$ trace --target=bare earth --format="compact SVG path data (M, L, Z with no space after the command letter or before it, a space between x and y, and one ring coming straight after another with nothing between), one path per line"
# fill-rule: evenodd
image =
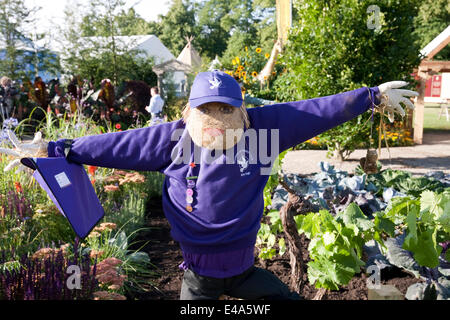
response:
M409 147L390 147L391 160L389 160L389 154L387 148L382 148L381 156L379 159L384 169L388 168L402 170L410 172L414 175L423 175L430 171L442 171L447 174L450 174L450 131L439 131L441 132L425 133L424 135L423 144ZM318 172L320 170L318 165L320 161L324 161L334 165L336 169L343 170L354 174L354 170L359 163L360 158L365 157L367 150L357 150L351 154L348 160L341 162L331 159L326 158L326 151L322 150L301 150L297 151L291 151L287 153L284 159L282 168L285 172L306 175Z

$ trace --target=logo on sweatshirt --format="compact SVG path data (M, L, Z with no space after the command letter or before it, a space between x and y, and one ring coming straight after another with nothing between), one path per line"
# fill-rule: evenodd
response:
M249 170L248 172L249 167L249 163L251 158L250 153L246 150L241 150L236 154L235 159L236 163L239 165L241 176L245 176L250 174Z

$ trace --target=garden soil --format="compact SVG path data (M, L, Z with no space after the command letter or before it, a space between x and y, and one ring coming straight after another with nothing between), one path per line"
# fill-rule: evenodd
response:
M140 237L149 243L144 249L149 255L156 272L155 276L151 279L152 286L149 292L130 297L145 300L179 300L183 272L179 267L183 260L179 245L170 237L170 225L164 216L160 198L153 198L148 200L147 213L149 232ZM450 133L444 131L424 134L424 144L411 147L402 147L390 148L391 161L386 147L382 149L382 155L380 159L384 169L389 168L408 171L415 175L423 175L430 171L442 171L450 175ZM366 150L356 150L347 161L339 162L326 158L326 151L307 150L289 152L286 156L283 165L283 170L292 173L308 175L319 171L318 162L326 161L334 165L338 169L352 173L359 163L359 159L365 156ZM321 300L367 300L368 294L366 283L367 277L363 273L354 277L349 284L343 287L338 291L327 291ZM270 271L280 278L284 283L289 284L290 280L290 269L288 253L270 260L255 259L255 265ZM394 269L388 273L381 273L381 283L393 285L404 295L409 285L422 281L400 269ZM307 280L306 265L304 271L304 285L300 293L302 297L308 300L313 299L318 290L309 284ZM307 247L309 243L308 239L303 239L304 257L306 263L308 259ZM232 299L230 296L223 299Z
M170 235L170 226L163 214L161 200L160 198L153 198L149 200L148 213L148 222L149 232L141 236L141 239L149 242L143 250L148 253L156 272L155 276L151 280L151 288L148 293L137 294L127 298L143 300L178 300L181 288L183 273L179 266L183 261L182 255L178 243L173 240ZM353 278L348 285L344 286L338 291L327 291L321 300L367 300L368 294L366 283L367 276L362 273ZM290 271L289 258L286 252L282 257L278 256L271 260L265 260L255 259L255 265L268 270L273 273L288 285L290 281ZM399 269L395 269L388 274L382 272L381 277L381 283L393 285L401 292L405 295L407 289L410 285L422 281ZM304 266L304 286L300 293L303 298L307 300L312 300L316 294L318 290L308 283L306 265ZM303 238L303 244L304 254L303 258L306 263L309 259L307 249L310 240ZM226 296L221 297L226 300L233 300L234 298ZM257 248L254 256L258 255Z

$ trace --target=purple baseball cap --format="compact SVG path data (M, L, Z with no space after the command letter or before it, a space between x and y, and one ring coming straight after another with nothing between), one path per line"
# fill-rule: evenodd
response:
M189 104L191 108L195 108L206 103L213 102L221 102L240 108L243 102L241 90L239 83L231 76L219 70L212 70L214 71L203 72L199 73L194 80L190 93Z

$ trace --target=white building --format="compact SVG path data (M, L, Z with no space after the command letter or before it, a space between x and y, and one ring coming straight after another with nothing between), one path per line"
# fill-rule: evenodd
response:
M143 55L148 57L152 57L154 61L154 66L175 59L175 57L163 43L154 35L137 35L135 36L115 36L114 38L116 46L119 52L127 50L136 50L140 51L139 55ZM86 49L94 47L105 47L111 39L110 37L84 37L81 42L75 46L67 42L46 42L43 39L36 44L45 47L58 54L63 58L64 53L70 46L74 46L74 50ZM181 91L185 80L185 76L183 72L173 72L175 73L165 75L164 83L171 81L175 86L175 91ZM65 69L63 64L63 69Z

